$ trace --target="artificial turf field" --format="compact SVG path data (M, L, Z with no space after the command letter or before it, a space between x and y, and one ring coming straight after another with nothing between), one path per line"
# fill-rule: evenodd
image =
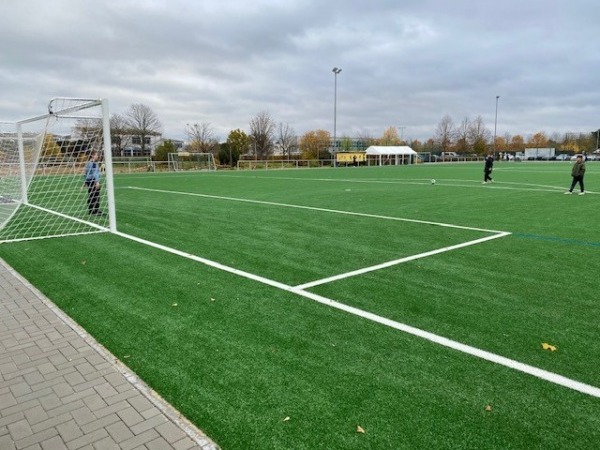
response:
M587 196L563 195L570 182L570 163L499 163L495 163L494 184L482 185L482 164L436 164L415 166L231 172L120 175L115 178L118 234L98 234L0 245L2 257L224 449L534 449L595 448L600 440L600 312L599 277L600 163L587 163ZM549 375L541 378L519 370L521 364ZM478 357L479 350L492 359Z

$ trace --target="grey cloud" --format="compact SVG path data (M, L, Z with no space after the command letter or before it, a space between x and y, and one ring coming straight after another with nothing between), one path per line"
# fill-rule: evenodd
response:
M333 124L333 66L344 68L338 79L338 135L368 132L377 137L389 126L404 126L404 137L428 139L444 114L450 114L456 122L481 115L489 127L493 126L495 97L501 95L498 122L499 132L526 135L538 131L589 131L599 128L596 111L600 105L600 94L596 94L596 74L600 68L595 25L600 6L584 0L509 0L495 3L470 0L372 1L260 0L252 2L237 0L107 0L100 2L23 0L2 2L0 9L3 22L0 35L6 44L0 54L0 86L4 95L0 105L0 119L14 119L39 113L51 96L107 96L113 112L124 112L132 102L151 105L164 124L166 134L181 138L186 122L212 122L222 139L232 128L245 128L256 113L267 109L276 121L288 122L299 134L315 128L331 129Z

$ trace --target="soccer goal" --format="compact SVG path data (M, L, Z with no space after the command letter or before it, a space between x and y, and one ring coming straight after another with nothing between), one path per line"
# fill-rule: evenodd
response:
M176 153L169 153L168 156L169 170L174 171L189 171L212 170L216 170L216 164L212 153L181 152Z
M116 231L108 104L106 100L55 98L48 104L48 113L13 123L7 122L0 123L0 243L6 242L111 231ZM100 177L99 185L84 184L86 165ZM96 163L89 163L91 154L95 154Z

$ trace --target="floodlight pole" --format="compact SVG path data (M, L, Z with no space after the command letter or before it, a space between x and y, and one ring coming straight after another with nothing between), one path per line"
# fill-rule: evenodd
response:
M398 126L398 128L400 131L400 142L401 140L400 144L403 145L403 132L405 128L408 128L405 126Z
M498 102L500 97L498 94L496 97L495 120L494 129L493 148L494 157L496 157L496 138L497 126L498 106Z
M336 136L337 114L337 76L343 69L335 67L331 70L334 74L334 120L333 147L334 145L333 152L333 166L335 167L337 166L336 161L336 157L337 143Z

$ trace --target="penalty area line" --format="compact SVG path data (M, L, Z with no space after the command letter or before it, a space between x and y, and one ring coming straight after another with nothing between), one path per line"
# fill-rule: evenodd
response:
M157 192L170 194L183 195L222 200L234 201L238 202L282 207L324 212L345 215L403 222L430 225L441 227L475 231L490 233L503 233L503 231L478 228L438 222L397 217L372 214L341 210L283 203L247 199L188 192L146 188L131 186L126 188L137 190L152 192Z
M590 385L526 364L483 350L404 324L395 321L336 301L307 291L237 269L185 252L131 235L116 231L115 235L176 255L252 280L289 292L327 306L406 333L475 357L534 376L540 379L595 397L600 398L600 388Z
M412 255L398 259L363 268L337 275L295 286L298 289L305 289L324 284L344 279L393 266L412 261L454 250L478 244L510 235L510 232L504 232L494 235L441 248L418 254Z

